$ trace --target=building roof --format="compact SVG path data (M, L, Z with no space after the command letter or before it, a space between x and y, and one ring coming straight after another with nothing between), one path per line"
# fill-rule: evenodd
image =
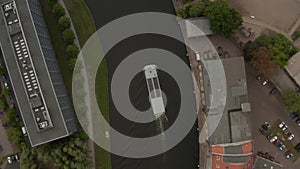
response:
M22 0L15 0L16 12L19 16L18 21L20 23L13 28L6 26L7 20L3 10L1 10L2 15L0 17L0 34L1 50L9 76L10 81L13 89L21 116L27 131L29 140L32 146L36 146L42 144L61 138L65 137L77 131L77 123L72 106L67 94L59 69L51 42L43 16L41 9L39 0L30 0L26 1ZM33 69L38 85L41 90L39 94L43 98L40 100L36 98L32 100L36 107L41 105L41 101L45 104L45 108L49 114L49 118L53 126L50 127L44 130L38 130L37 125L39 124L34 111L33 113L32 105L29 100L29 91L23 74L19 59L21 59L16 51L15 53L15 38L24 39L26 48L30 59L32 60L31 65ZM0 6L14 1L11 0L0 0ZM16 29L15 33L10 30ZM15 28L21 28L21 31ZM23 42L19 41L21 46ZM39 119L43 117L44 116L40 116Z
M262 157L257 156L256 160L254 164L254 169L262 169L266 168L271 169L283 169L284 167L280 164L276 163Z
M187 36L189 38L197 37L205 35L212 35L213 33L210 29L210 20L208 18L204 17L197 17L199 18L195 18L184 20L185 24Z
M210 109L207 119L208 121L208 131L210 136L209 140L212 145L236 142L250 140L252 139L250 127L249 113L242 112L242 106L244 103L248 103L248 96L246 80L245 67L244 61L242 57L234 57L236 58L221 59L224 69L226 78L227 90L226 104L224 112L221 112L217 109L218 105L213 107L209 105L212 96L210 95L211 89L210 79L206 71L203 74L204 87L205 93L205 97L208 109ZM210 60L204 62L206 69L213 69L215 65L220 60ZM216 127L216 122L220 117L221 119ZM250 108L245 109L248 111Z
M292 56L285 67L285 69L289 74L295 81L298 85L299 87L300 85L300 52L296 53L293 57Z
M212 168L215 169L240 169L244 167L246 168L244 169L252 169L253 165L253 143L252 141L248 141L246 142L241 142L226 144L219 145L215 145L211 146L212 158Z

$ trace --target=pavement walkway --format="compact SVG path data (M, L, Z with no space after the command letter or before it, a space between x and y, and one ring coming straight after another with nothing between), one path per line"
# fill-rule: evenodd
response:
M1 123L0 128L0 145L1 145L3 149L4 150L0 151L0 157L2 160L2 157L13 153L12 145L11 144L8 140L5 129L2 125L3 120L5 116L5 113L4 113L0 115L0 119ZM0 168L5 168L5 167L7 164L7 160L4 159L4 161L2 165L0 165Z

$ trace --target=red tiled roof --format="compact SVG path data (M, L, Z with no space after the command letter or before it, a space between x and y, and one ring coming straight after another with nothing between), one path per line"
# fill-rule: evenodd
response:
M211 146L212 156L212 169L252 169L253 167L253 157L254 157L252 153L253 151L253 142L251 141L243 143L240 144L238 143L234 143L222 145L215 145ZM228 156L237 157L239 156L239 154L225 154L225 147L232 146L242 146L242 148L243 154L241 155L240 153L240 156L246 157L246 161L243 163L227 163L223 161L224 156Z

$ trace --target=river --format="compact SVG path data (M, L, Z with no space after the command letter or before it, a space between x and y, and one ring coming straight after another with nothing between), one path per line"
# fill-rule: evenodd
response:
M199 148L198 142L197 125L195 121L192 129L182 141L170 150L162 154L156 156L145 158L128 158L115 155L112 155L112 165L113 169L196 169L198 164ZM88 6L93 16L97 29L98 29L113 20L129 14L144 12L161 12L175 15L175 12L171 0L105 0L86 0ZM114 71L124 58L136 51L147 48L158 48L167 50L175 54L188 64L185 47L183 44L175 40L164 36L149 34L143 34L126 39L117 44L110 50L106 56L107 60L109 85L111 82ZM142 124L133 122L125 118L117 111L115 106L112 101L111 95L109 107L110 113L110 124L118 131L129 136L142 138L157 135L157 123L154 122ZM179 89L174 79L167 72L158 71L162 91L166 94L167 99L166 112L168 119L168 123L166 127L172 125L176 118L180 107L180 94ZM129 94L132 105L139 110L145 110L151 107L148 98L147 86L143 72L141 71L132 79L129 89ZM179 29L178 25L174 24L170 29ZM190 100L194 101L195 97Z

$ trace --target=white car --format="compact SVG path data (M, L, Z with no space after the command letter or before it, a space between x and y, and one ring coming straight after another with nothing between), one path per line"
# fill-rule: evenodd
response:
M9 157L7 157L7 160L9 164L12 164L12 159L9 155Z
M288 126L283 122L282 121L279 125L279 128L283 131L287 130Z
M279 128L283 128L281 127L285 126L285 124L286 123L282 122L279 124Z
M267 80L263 81L262 85L264 86L268 84L269 80L265 79Z
M282 152L286 147L284 144L278 148L281 150Z
M271 143L275 142L278 138L279 137L275 136L271 139L270 140Z
M6 82L4 82L4 87L8 89L9 87L8 88L8 83Z
M288 140L292 140L294 138L294 134L291 134L288 138Z

